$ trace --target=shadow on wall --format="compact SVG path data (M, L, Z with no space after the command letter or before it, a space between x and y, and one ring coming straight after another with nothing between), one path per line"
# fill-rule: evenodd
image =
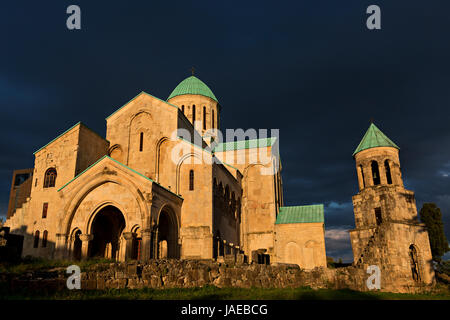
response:
M2 231L6 235L3 242L6 249L2 249L2 240L0 240L0 262L9 261L18 261L22 257L30 256L35 257L53 258L56 256L55 247L55 243L51 241L48 241L48 231L44 230L36 230L33 235L27 231L27 226L21 226L20 228L11 230L7 227L0 228L0 239L2 239Z
M10 232L10 228L1 226L0 229L0 262L14 262L20 260L22 253L23 245L23 241L24 237L22 235L12 234Z

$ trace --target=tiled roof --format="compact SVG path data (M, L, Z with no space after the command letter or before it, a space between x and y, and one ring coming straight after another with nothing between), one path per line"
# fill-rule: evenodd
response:
M317 223L324 222L324 204L318 204L316 205L296 206L280 207L280 210L276 220L275 224L282 224L305 223Z
M203 82L199 79L194 76L190 76L178 84L178 86L174 89L170 95L167 100L168 100L176 96L190 94L202 95L210 98L218 102L217 98L215 96L209 87Z
M391 147L401 149L391 140L379 129L372 123L362 139L360 143L354 152L353 156L359 152L368 149L378 147Z
M248 140L244 140L232 142L227 142L218 144L213 150L214 152L218 152L236 150L242 149L259 148L272 146L275 142L276 141L276 137L272 137L270 138L256 139Z

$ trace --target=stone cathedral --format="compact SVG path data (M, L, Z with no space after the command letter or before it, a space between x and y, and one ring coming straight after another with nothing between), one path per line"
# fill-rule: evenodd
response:
M92 257L101 257L120 261L164 258L225 260L230 257L260 263L293 263L304 269L326 266L323 205L283 206L283 195L280 159L277 152L279 144L277 137L249 139L225 142L217 138L222 108L210 88L195 76L190 76L179 84L165 101L142 92L106 118L106 138L90 129L82 123L78 123L35 152L34 168L14 171L6 224L12 233L24 235L23 256L27 255L57 259L88 259Z

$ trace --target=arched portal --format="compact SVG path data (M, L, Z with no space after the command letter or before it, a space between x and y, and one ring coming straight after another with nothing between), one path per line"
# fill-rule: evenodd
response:
M92 257L102 257L114 260L118 258L119 244L119 240L123 230L125 227L125 220L123 214L115 207L110 205L101 209L96 215L92 223L91 230L91 234L93 235L93 239L91 242L89 256Z
M158 227L157 257L161 259L162 258L179 258L178 239L178 226L175 214L165 209L163 209L160 214L159 218Z

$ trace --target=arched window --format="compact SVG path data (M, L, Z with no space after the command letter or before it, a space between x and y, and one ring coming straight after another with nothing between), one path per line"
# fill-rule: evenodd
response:
M181 109L183 114L184 114L184 109L185 111L184 107L185 108L183 104Z
M206 130L206 108L204 105L203 110L203 129Z
M38 230L37 232L36 230L34 238L34 243L33 247L36 248L38 248L39 242L39 238L40 234Z
M47 246L47 242L48 232L46 229L43 233L42 246L42 247L46 247Z
M190 170L189 175L189 190L192 190L190 191L194 190L194 170Z
M50 168L46 171L44 179L44 188L56 187L55 186L56 178L57 177L57 173L55 168Z
M143 150L143 139L144 133L142 132L140 132L140 140L139 151L142 152Z
M195 109L195 105L193 105L192 112L192 123L194 124L196 119L195 115L196 111Z
M378 163L376 161L372 161L371 166L372 170L373 184L375 185L379 185L380 183L380 177Z
M413 245L412 244L409 248L410 263L412 275L413 280L418 281L422 280L421 279L420 274L420 270L418 256L417 250L415 246Z
M359 168L360 168L361 176L363 184L363 188L365 188L365 180L364 173L362 165L360 165Z
M385 160L384 166L385 166L387 182L388 184L392 184L392 180L390 167L389 162L388 160Z

